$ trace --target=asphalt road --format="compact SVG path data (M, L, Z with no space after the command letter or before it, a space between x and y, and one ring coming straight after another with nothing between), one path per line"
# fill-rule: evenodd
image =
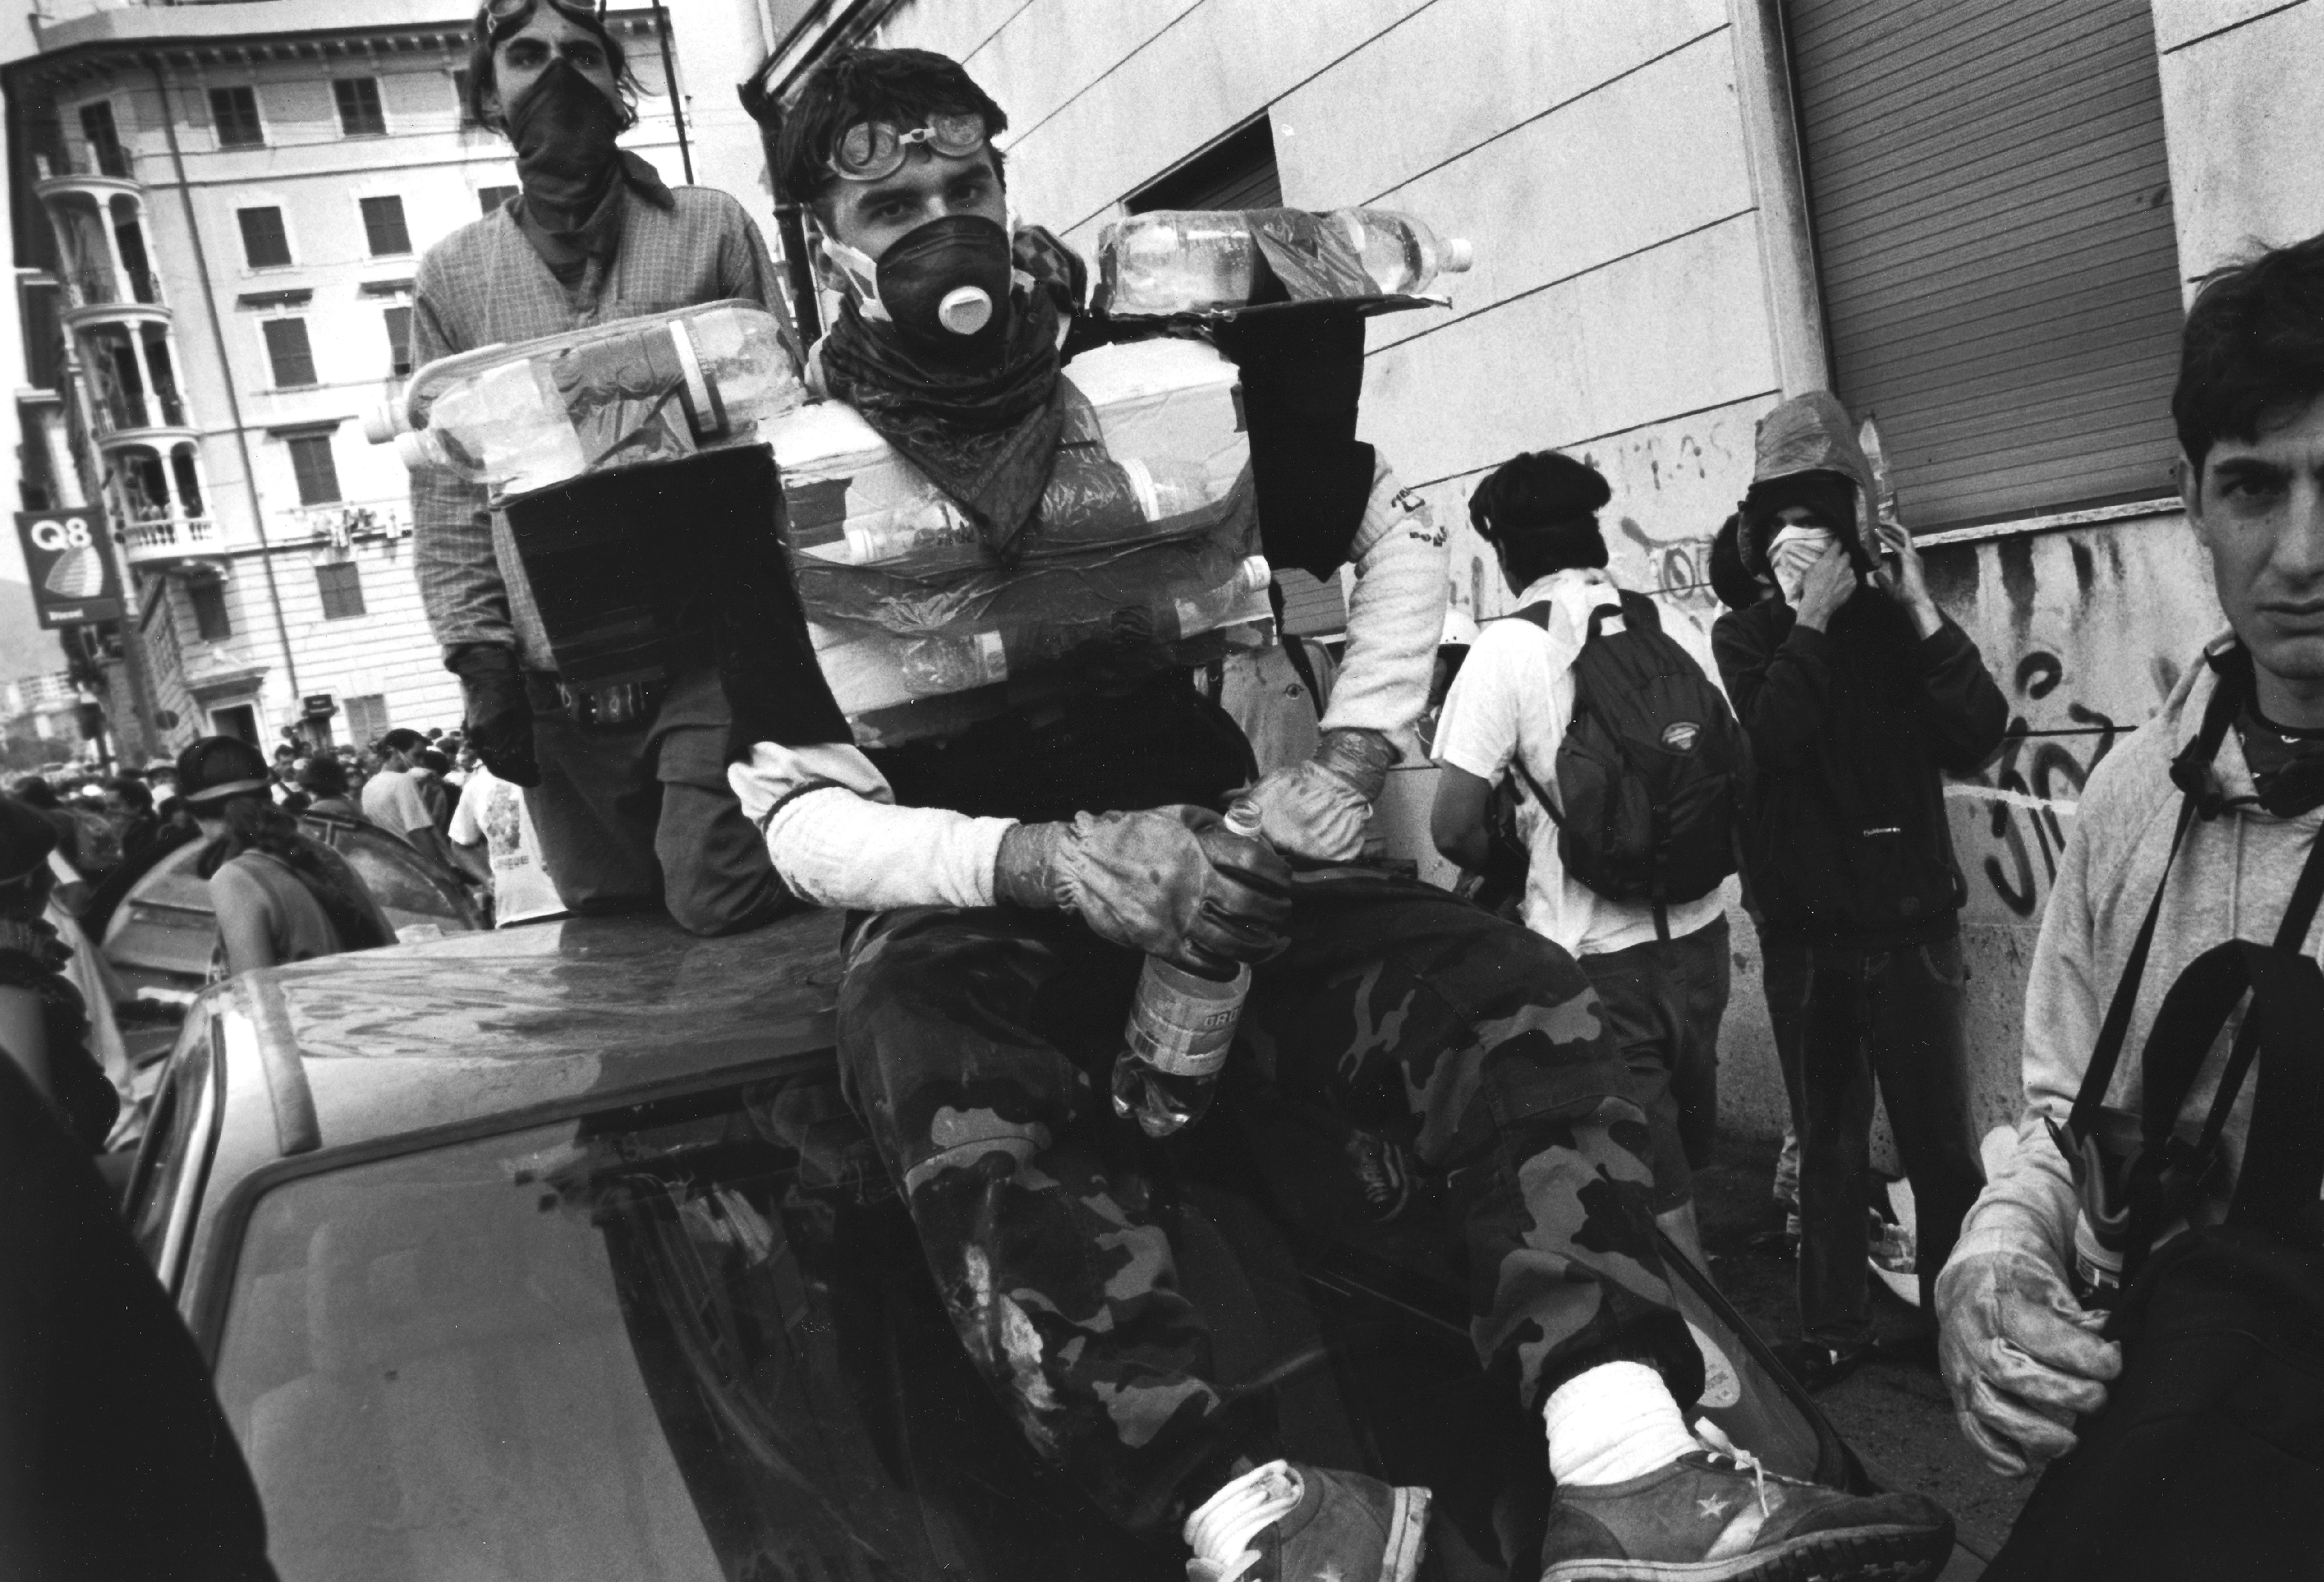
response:
M1932 1367L1874 1360L1817 1398L1840 1433L1888 1481L1928 1495L1953 1513L1959 1532L1972 1549L1988 1556L2000 1545L2033 1486L2033 1479L2006 1480L1992 1475L1960 1434L1941 1381ZM1721 1138L1716 1164L1696 1177L1698 1214L1716 1283L1760 1333L1773 1341L1796 1335L1795 1261L1748 1249L1747 1240L1772 1224L1770 1187L1778 1139ZM1876 1281L1876 1312L1884 1336L1907 1337L1925 1328L1918 1311L1888 1296Z

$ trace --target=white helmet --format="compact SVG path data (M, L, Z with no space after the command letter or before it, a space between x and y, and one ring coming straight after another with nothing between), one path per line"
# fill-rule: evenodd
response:
M1448 606L1446 612L1439 646L1466 648L1473 645L1479 635L1479 628L1471 617L1459 608Z

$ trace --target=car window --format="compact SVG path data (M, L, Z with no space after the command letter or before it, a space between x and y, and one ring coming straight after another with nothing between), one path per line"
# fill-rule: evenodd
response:
M200 1031L182 1037L166 1082L156 1099L154 1111L132 1180L126 1207L134 1237L145 1257L158 1268L171 1219L171 1210L188 1173L208 1145L208 1138L196 1136L196 1127L212 1110L204 1102L216 1065L214 1044L220 1032L214 1016Z
M1047 1483L961 1358L898 1205L828 1081L758 1085L673 1107L625 1110L304 1176L274 1187L254 1205L243 1239L219 1347L216 1383L266 1504L272 1559L284 1581L443 1577L667 1579L1139 1576L1149 1571L1065 1490ZM1054 1561L1019 1571L1010 1525L1029 1520Z
M265 1502L272 1559L284 1582L412 1582L453 1576L553 1582L587 1575L670 1582L1177 1582L1184 1550L1126 1540L1062 1476L1043 1467L973 1369L936 1298L915 1232L827 1069L299 1175L263 1192L243 1230L217 1351L217 1388ZM1441 1574L1458 1582L1508 1574L1493 1555L1512 1510L1543 1513L1548 1491L1539 1420L1476 1369L1460 1274L1349 1240L1309 1247L1260 1207L1268 1191L1250 1172L1155 1157L1151 1201L1169 1230L1180 1286L1213 1321L1214 1377L1233 1393L1267 1395L1286 1455L1435 1487Z

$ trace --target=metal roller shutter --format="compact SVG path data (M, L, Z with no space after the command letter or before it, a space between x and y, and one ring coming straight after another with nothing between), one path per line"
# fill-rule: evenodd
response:
M1786 0L1785 11L1820 278L1837 391L1858 417L1877 414L1905 520L1921 529L2171 493L2176 447L2167 409L2182 314L2153 27L2147 0Z

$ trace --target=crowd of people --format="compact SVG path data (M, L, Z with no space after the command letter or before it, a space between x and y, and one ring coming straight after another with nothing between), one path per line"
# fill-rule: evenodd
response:
M1542 1577L1932 1577L1951 1551L1950 1519L1919 1493L1858 1494L1775 1475L1694 1419L1706 1363L1675 1300L1670 1258L1702 1259L1692 1179L1711 1158L1731 959L1727 878L1756 931L1797 1151L1798 1328L1778 1355L1811 1390L1845 1377L1871 1350L1869 1128L1882 1095L1916 1202L1923 1360L1941 1371L1971 1441L2008 1474L2068 1458L1994 1575L2083 1576L2125 1441L2105 1410L2147 1356L2104 1320L2108 1303L2166 1300L2138 1275L2214 1226L2250 1160L2314 1217L2319 1162L2289 1147L2282 1006L2324 1004L2312 942L2324 787L2324 238L2227 271L2193 302L2175 404L2185 504L2228 619L2163 710L2092 776L2045 916L2027 994L2027 1111L2012 1161L1988 1182L1969 1115L1958 865L1943 793L2000 750L2007 710L1975 643L1942 609L1838 400L1811 392L1774 408L1711 560L1722 614L1704 667L1608 571L1606 477L1551 450L1515 456L1475 487L1468 510L1516 604L1483 628L1446 616L1446 533L1355 428L1364 352L1360 318L1256 315L1206 332L1239 369L1255 530L1270 560L1346 578L1348 629L1337 653L1294 640L1200 671L1116 664L929 742L859 747L803 640L743 665L732 631L670 639L651 678L595 687L566 679L500 504L448 474L416 478L417 575L434 633L465 691L464 738L392 731L369 757L200 740L173 769L0 801L8 885L38 891L51 847L89 879L175 830L198 830L228 971L388 943L389 921L306 821L369 823L452 882L493 886L502 919L660 907L695 934L738 934L807 906L846 910L836 1053L864 1129L896 1182L965 1352L1036 1450L1127 1529L1182 1539L1195 1582L1411 1582L1432 1493L1285 1458L1263 1403L1216 1378L1208 1320L1177 1289L1168 1231L1113 1163L1108 1064L1082 1030L1121 1019L1151 961L1243 989L1237 1065L1161 1046L1151 1063L1239 1112L1259 1086L1332 1129L1375 1219L1427 1216L1470 1270L1477 1363L1540 1427L1555 1490L1539 1556ZM784 106L746 86L779 187L804 207L838 316L813 347L788 347L816 397L845 404L945 490L999 566L1013 567L1065 428L1060 369L1102 334L1078 258L1010 213L999 106L956 61L918 51L861 49L825 60ZM417 274L414 353L422 360L688 303L744 298L788 320L760 235L728 195L667 185L614 141L634 118L621 40L585 6L511 0L478 15L470 107L514 144L522 195L429 251ZM1367 860L1366 829L1391 765L1425 757L1440 768L1431 835L1478 883L1452 894ZM2139 1105L2170 1039L2188 1104L2214 1108L2196 1154L2128 1158L2099 1111ZM2205 971L2255 997L2239 1061L2195 1081L2220 1020L2166 1012ZM2246 1553L2280 1531L2209 1473L2205 1541ZM2241 1240L2314 1237L2236 1192ZM674 521L694 473L663 481ZM51 995L49 1044L73 1035ZM2145 1118L2158 1152L2177 1113Z

